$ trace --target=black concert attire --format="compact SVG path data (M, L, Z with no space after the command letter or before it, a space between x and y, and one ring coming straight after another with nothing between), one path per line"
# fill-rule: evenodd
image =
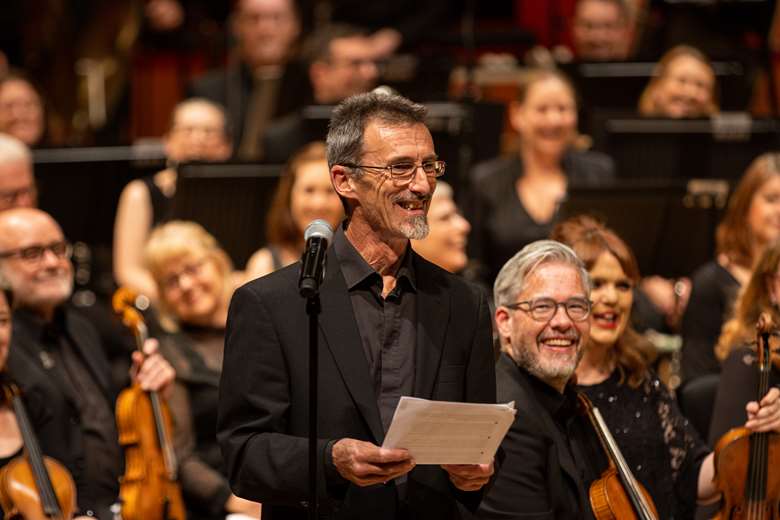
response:
M217 418L219 380L222 368L225 329L183 326L181 331L173 334L160 332L156 334L160 342L160 352L176 370L176 382L168 402L175 426L174 439L179 465L179 476L184 498L188 508L188 518L195 520L212 520L223 519L227 513L223 508L231 493L224 471L224 464L216 438L215 426Z
M523 174L524 168L519 154L508 158L498 158L476 165L471 175L472 184L468 206L469 221L472 225L472 233L469 239L469 256L478 260L486 267L485 280L491 284L505 262L526 245L534 241L548 237L556 222L556 215L549 222L537 222L527 212L517 194L516 183ZM570 186L598 186L610 183L615 178L615 169L613 160L602 153L570 151L563 155L562 167Z
M165 194L154 181L154 176L147 176L139 179L148 191L152 214L151 229L171 219L173 208L173 198Z
M669 519L692 519L695 511L700 467L709 450L687 419L682 415L673 396L653 372L649 372L638 388L632 388L626 382L620 383L621 372L616 368L607 380L595 385L578 387L600 411L608 427L635 477L647 490L654 502L660 518Z
M422 259L408 247L398 274L398 286L385 298L379 297L379 278L349 242L340 227L327 254L327 268L320 292L322 310L319 320L319 488L321 517L336 520L371 518L375 520L461 518L460 507L475 511L483 491L465 492L455 489L445 471L437 466L417 466L404 477L383 485L359 487L340 476L332 460L332 445L341 438L353 438L381 445L386 431L388 414L402 394L437 400L495 403L495 391L490 319L486 297L476 287ZM299 264L294 264L242 286L234 294L229 311L220 397L218 435L235 494L263 503L263 519L303 519L307 517L308 343L305 302L298 294Z
M744 346L733 349L724 361L722 367L717 395L713 409L712 419L709 431L711 445L715 446L720 437L733 428L743 427L747 419L747 413L745 407L749 401L760 401L758 393L759 378L756 352L750 347ZM769 388L780 387L780 369L773 364L770 373Z
M114 409L116 389L112 388L109 363L102 349L99 336L94 326L72 308L63 305L56 310L53 322L47 323L30 311L18 308L13 314L14 338L12 352L17 349L33 362L26 367L50 407L64 412L58 416L60 436L70 443L75 457L83 456L83 472L76 473L77 483L83 478L84 483L79 485L79 508L83 511L91 510L101 518L111 518L109 508L117 499L119 487L118 481L123 463L122 451L118 443ZM42 450L47 453L55 448L46 437L41 437ZM14 372L15 361L9 361L9 374L16 379ZM53 441L58 445L62 440Z
M689 302L683 316L681 333L683 338L682 359L683 379L688 380L707 374L720 372L721 368L714 352L714 348L721 333L722 325L730 316L740 285L730 272L714 260L699 268L692 276L692 288Z
M517 413L513 424L501 445L505 458L493 486L487 491L477 515L481 519L506 519L525 518L537 520L592 519L588 488L606 466L606 460L587 416L582 413L578 405L575 388L567 386L563 394L518 366L506 353L501 353L496 368L497 396L499 402L515 402Z

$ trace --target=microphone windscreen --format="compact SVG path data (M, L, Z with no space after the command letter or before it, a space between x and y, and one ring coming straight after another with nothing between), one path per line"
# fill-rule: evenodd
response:
M328 222L322 219L316 219L308 225L304 233L304 241L308 241L311 237L317 237L324 238L329 244L332 240L333 236L333 230Z

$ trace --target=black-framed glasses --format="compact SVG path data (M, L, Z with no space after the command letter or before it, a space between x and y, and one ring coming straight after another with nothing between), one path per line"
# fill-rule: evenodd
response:
M445 173L446 163L441 160L431 160L420 163L408 162L400 162L385 166L378 166L354 164L343 164L342 166L348 167L354 169L360 169L386 172L397 185L402 185L411 181L417 169L421 167L427 176L436 178L440 177Z
M72 245L66 241L57 241L49 244L40 244L12 250L0 252L0 258L18 257L24 261L31 262L39 262L43 257L46 251L51 251L57 258L70 258L73 252Z
M532 319L536 321L545 322L550 321L556 313L559 306L563 306L568 317L573 321L577 322L586 320L589 316L591 311L591 302L586 298L573 297L562 302L558 302L551 298L540 298L518 302L513 304L504 305L505 307L515 310L521 310L529 314Z

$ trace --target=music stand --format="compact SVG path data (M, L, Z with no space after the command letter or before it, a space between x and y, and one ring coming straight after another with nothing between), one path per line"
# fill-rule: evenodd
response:
M614 118L605 121L602 132L594 134L595 148L608 154L615 159L619 176L625 178L709 178L738 179L753 159L766 151L776 150L780 144L780 121L769 119L751 119L746 114L734 113L706 119Z
M61 227L66 237L73 242L81 241L91 246L111 246L113 241L113 228L118 200L125 185L132 180L155 173L164 167L164 156L161 149L146 150L135 147L118 146L112 147L43 149L33 151L33 165L39 193L39 207L51 214Z
M566 198L559 210L559 219L563 219L580 214L586 214L596 217L616 232L632 249L637 259L642 276L656 274L672 278L689 275L698 267L713 258L715 229L725 205L728 186L725 181L704 183L703 188L694 181L689 182L671 180L667 181L626 181L603 187L570 187Z
M282 170L282 166L253 163L190 163L179 166L176 196L173 203L173 218L194 221L200 224L214 236L233 261L237 268L243 268L249 258L256 250L265 245L265 219Z

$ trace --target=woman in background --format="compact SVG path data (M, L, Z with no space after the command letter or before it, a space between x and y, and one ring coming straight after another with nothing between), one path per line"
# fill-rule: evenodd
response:
M484 279L491 284L503 264L525 245L549 235L559 206L570 185L598 185L607 183L614 178L614 163L608 156L595 152L577 150L573 144L577 135L577 107L575 91L569 80L562 73L552 70L538 69L528 72L518 89L517 100L511 104L509 114L511 125L519 133L519 153L508 157L494 159L477 165L471 175L469 220L474 227L470 248L471 256L481 262L485 269Z
M748 413L746 405L756 397L759 377L757 366L756 345L756 324L762 312L770 313L776 328L780 326L780 248L780 242L776 242L763 252L749 280L745 285L735 303L733 317L724 324L722 332L715 349L718 360L723 363L710 431L710 445L715 446L719 438L731 429L742 425ZM780 386L780 367L773 363L770 372L770 387ZM776 336L770 340L770 345L775 346L778 340Z
M718 498L718 492L713 483L714 470L712 454L693 428L681 413L674 398L651 368L652 352L643 338L630 327L629 320L633 303L633 288L639 279L639 270L633 253L615 233L591 218L580 216L558 224L551 237L570 246L583 261L590 274L592 285L591 295L590 336L576 370L578 389L587 395L600 412L634 475L652 497L660 518L692 518L697 501L708 504ZM773 388L762 403L761 414L756 402L744 425L756 431L780 430L780 391Z
M711 64L705 55L696 48L684 45L679 45L666 52L657 64L652 78L639 99L639 113L644 116L653 117L686 118L704 117L716 114L719 110L716 91L716 78Z
M780 153L767 153L756 158L750 165L732 194L725 214L716 231L716 258L701 267L693 274L691 296L682 321L682 364L683 376L687 380L703 375L720 372L720 364L716 358L714 348L725 320L729 318L739 287L747 283L755 260L759 258L767 245L780 238Z
M246 265L246 275L248 280L260 277L299 260L303 252L304 246L303 234L309 223L316 219L324 219L335 229L344 217L342 204L332 185L326 157L326 147L324 142L314 142L302 148L290 159L280 180L266 220L266 234L267 246L254 253Z
M174 419L175 443L179 460L179 476L191 519L214 520L224 518L226 513L242 513L258 518L261 505L240 498L232 494L223 469L222 459L214 427L217 415L218 387L222 366L225 327L229 302L235 287L232 266L227 254L219 246L216 240L195 222L172 221L152 231L145 251L146 265L156 283L163 330L157 332L161 352L176 369L177 383L168 402Z
M152 228L170 219L172 201L176 191L177 177L176 165L189 161L224 161L230 157L232 149L227 130L224 110L218 105L205 99L193 98L179 103L174 110L170 128L163 139L169 167L152 176L131 181L122 191L118 204L114 228L113 261L114 276L118 285L128 287L156 301L157 295L155 283L143 264L143 250Z

